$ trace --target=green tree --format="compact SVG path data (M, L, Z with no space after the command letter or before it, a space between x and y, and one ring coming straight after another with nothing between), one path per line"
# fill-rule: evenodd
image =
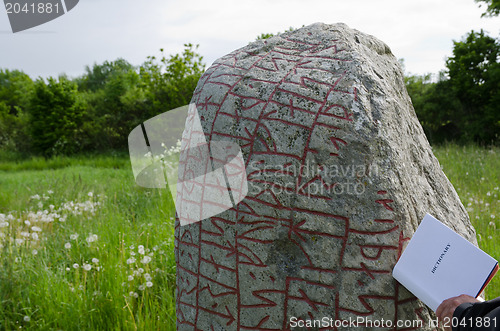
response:
M79 97L76 84L60 76L59 81L53 78L49 78L47 84L41 79L36 81L33 95L31 99L30 114L30 123L32 132L33 144L35 151L47 156L58 154L70 154L78 152L82 150L82 140L85 133L82 130L82 125L85 120L85 111L86 107Z
M483 3L487 5L486 11L482 14L483 18L485 16L498 16L500 13L500 0L475 0L475 2L479 3L481 8Z
M4 70L0 69L0 149L5 149L17 151L28 152L30 145L27 111L29 104L29 98L33 91L34 84L30 77L21 71L15 70Z
M500 42L488 36L482 30L478 32L470 31L462 41L454 41L453 56L447 59L446 65L451 87L463 107L460 112L456 112L455 116L459 119L459 125L462 130L462 135L465 139L488 143L497 139L500 134L500 106L498 102L500 90Z
M202 56L196 52L198 45L189 44L184 45L184 51L180 54L171 55L167 57L164 54L164 50L160 49L160 57L148 56L147 60L140 68L140 75L142 84L141 88L145 91L145 105L147 118L151 117L172 109L185 105L189 103L198 82L205 69Z
M78 83L80 90L89 90L94 92L100 89L104 88L108 80L114 75L121 73L127 72L136 68L124 59L120 58L112 62L106 61L101 64L94 64L92 67L86 66L85 70L86 72L83 77L78 80Z

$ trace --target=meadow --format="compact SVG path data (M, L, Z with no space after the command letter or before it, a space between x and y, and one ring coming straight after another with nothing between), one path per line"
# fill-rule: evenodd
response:
M69 157L19 159L14 155L0 155L0 330L26 329L31 330L175 330L175 309L174 206L165 191L143 189L135 185L127 155L80 157ZM471 146L444 145L433 149L444 171L455 187L477 231L479 246L500 260L500 245L497 241L500 213L500 148L482 148ZM500 276L496 276L486 291L487 298L500 297Z

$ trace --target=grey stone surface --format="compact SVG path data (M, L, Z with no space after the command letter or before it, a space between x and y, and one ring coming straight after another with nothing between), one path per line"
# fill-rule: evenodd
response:
M235 207L209 219L185 226L176 225L177 291L177 329L182 330L290 330L294 325L295 318L310 321L318 320L338 326L335 330L435 330L428 325L434 317L431 311L392 278L391 272L399 255L427 211L476 244L475 232L454 189L442 171L418 121L405 88L401 68L388 46L374 37L352 29L344 24L329 25L317 23L288 33L252 43L217 60L200 79L192 101L196 104L207 141L227 140L238 143L244 156L248 181L248 196ZM384 324L379 327L348 324L352 320L359 322L367 319ZM398 320L418 325L396 327Z

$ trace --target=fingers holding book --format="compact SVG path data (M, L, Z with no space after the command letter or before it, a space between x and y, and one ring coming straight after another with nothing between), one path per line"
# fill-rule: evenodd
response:
M479 300L471 296L464 294L454 297L448 299L443 301L438 307L436 311L436 314L441 322L445 327L446 331L451 331L452 319L456 308L460 305L464 303L471 303L480 302Z

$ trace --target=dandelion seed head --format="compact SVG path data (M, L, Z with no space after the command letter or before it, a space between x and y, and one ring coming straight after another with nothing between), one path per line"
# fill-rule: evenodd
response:
M140 261L144 264L148 264L147 263L151 262L151 260L152 260L150 256L144 256L142 260Z
M98 236L95 234L90 234L86 239L87 242L89 243L94 242L98 240Z
M67 249L70 249L71 248L71 244L69 243L65 243L64 247Z
M97 258L93 258L92 261L95 265L96 264L100 262L99 261Z
M78 263L74 263L73 266L74 269L78 269L79 268L79 264Z
M90 264L86 263L84 263L82 267L84 270L89 271L91 270L92 266Z
M29 322L31 320L30 316L24 316L23 320L26 322Z
M141 291L144 291L145 290L145 286L146 285L143 284L139 285L138 289Z
M146 286L150 288L151 286L152 288L153 284L151 281L147 281L146 284Z

